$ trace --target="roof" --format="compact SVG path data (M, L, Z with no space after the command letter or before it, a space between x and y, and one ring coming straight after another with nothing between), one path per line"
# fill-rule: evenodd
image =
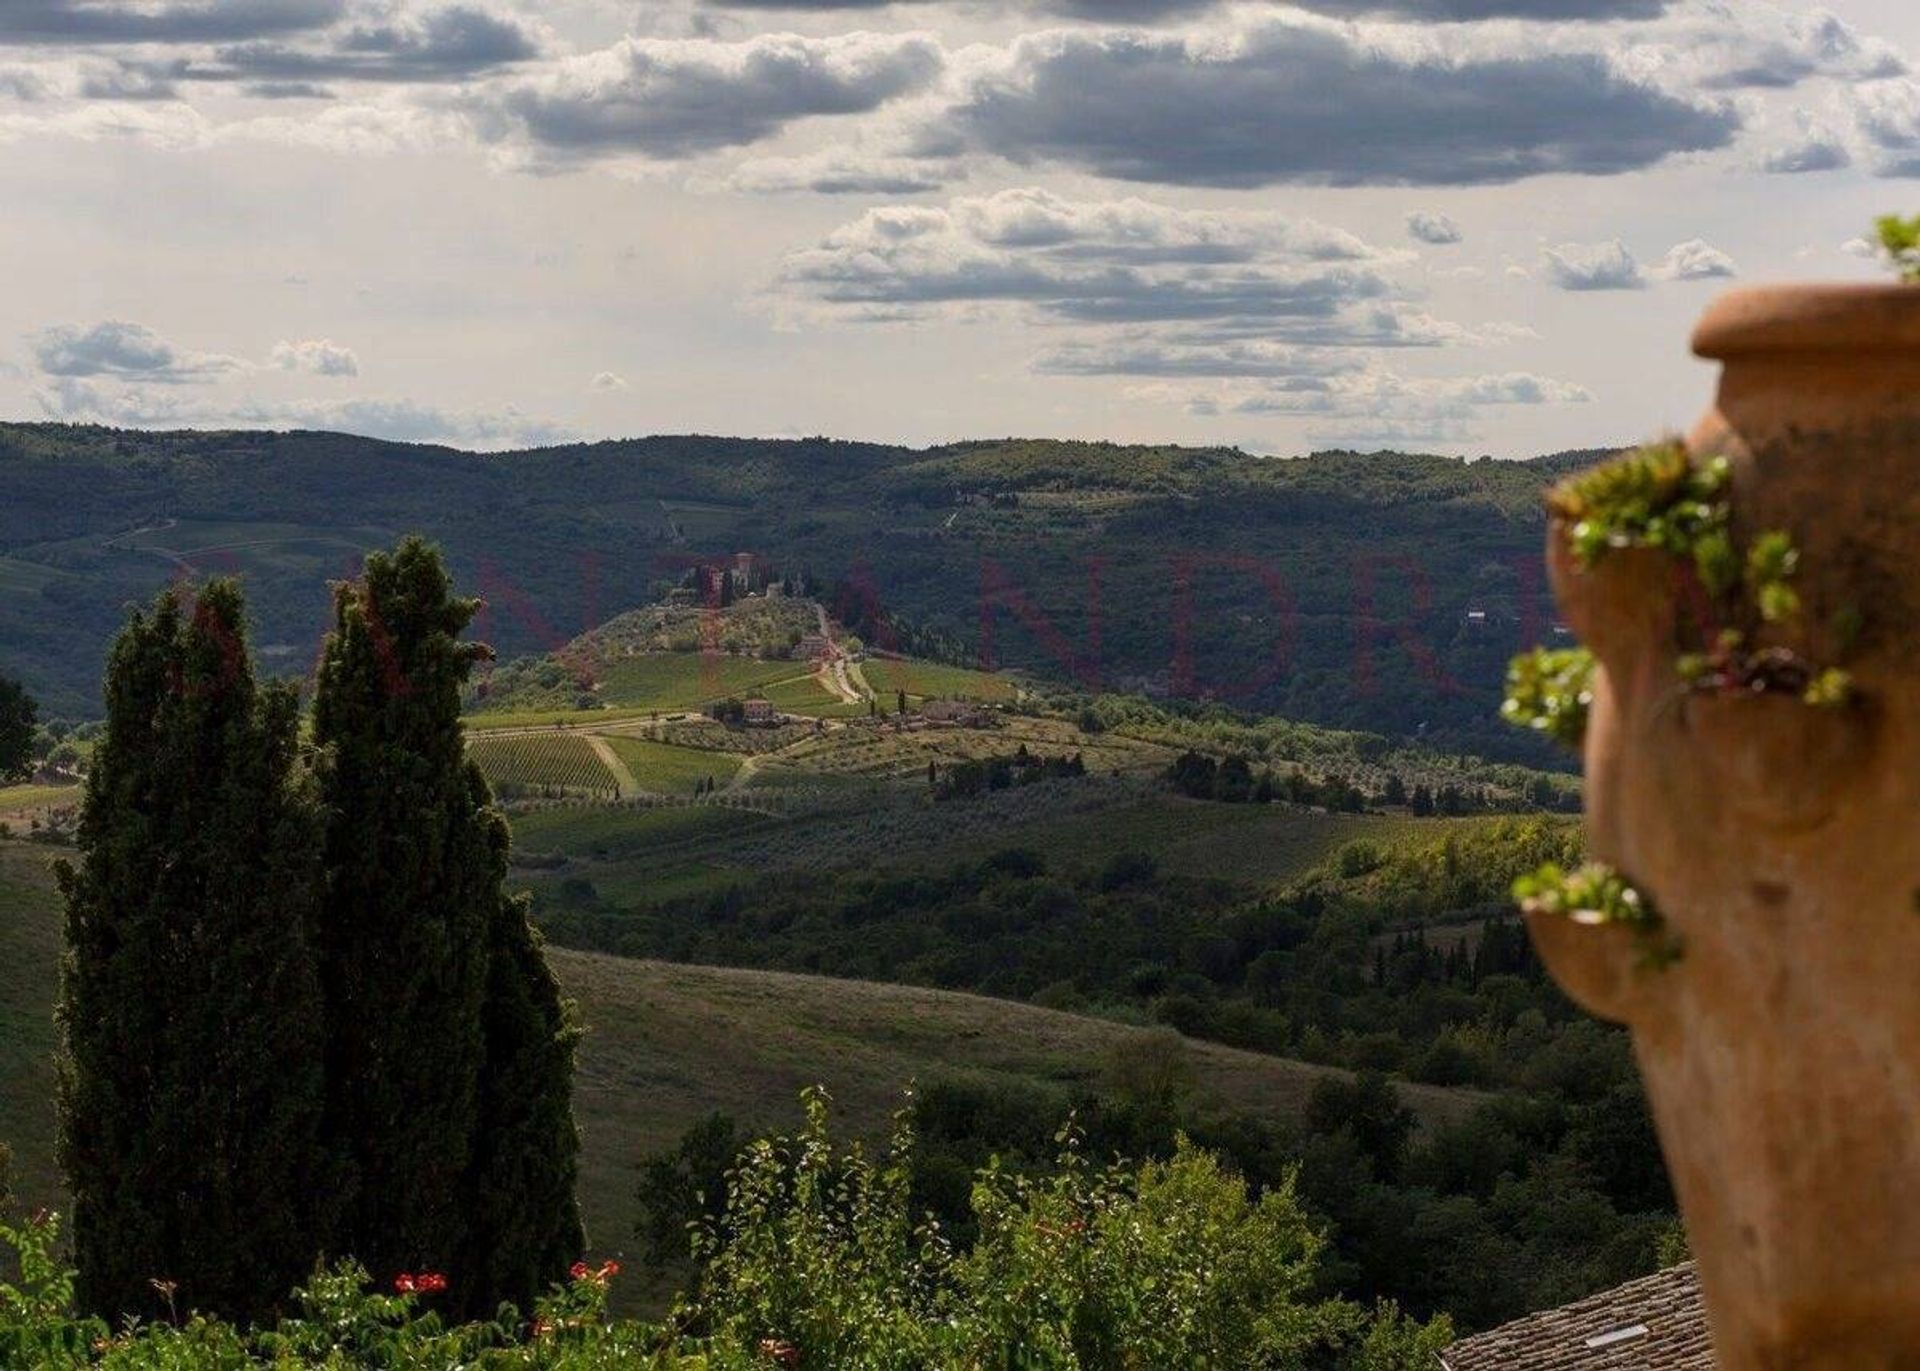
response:
M1672 1371L1714 1371L1715 1365L1695 1266L1689 1262L1560 1308L1544 1311L1453 1344L1440 1356L1444 1371Z

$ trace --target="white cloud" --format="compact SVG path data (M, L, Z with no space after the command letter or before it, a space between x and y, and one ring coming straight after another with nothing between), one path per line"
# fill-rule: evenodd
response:
M282 341L275 345L270 355L270 365L282 370L307 372L317 375L333 377L353 377L359 374L358 358L352 350L325 339L293 342Z
M628 384L622 377L610 371L601 371L594 376L590 384L593 390L601 392L623 391L628 389Z
M1736 275L1735 264L1730 256L1700 239L1696 238L1675 245L1652 271L1652 275L1662 280L1683 281L1731 277Z
M1545 250L1546 266L1549 278L1558 288L1570 291L1597 291L1642 289L1647 283L1636 259L1619 239L1596 244L1567 244Z

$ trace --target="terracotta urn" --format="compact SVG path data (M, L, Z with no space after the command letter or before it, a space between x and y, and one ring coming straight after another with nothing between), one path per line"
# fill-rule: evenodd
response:
M1788 645L1811 660L1844 663L1856 687L1845 707L1818 708L1789 693L1700 692L1679 674L1691 610L1671 556L1635 548L1583 565L1558 522L1549 533L1550 574L1567 620L1600 662L1585 743L1589 847L1654 904L1679 959L1648 959L1642 933L1533 911L1528 919L1542 956L1562 986L1597 1015L1628 1024L1699 1267L1719 1362L1724 1368L1920 1368L1920 286L1770 288L1733 292L1711 308L1693 338L1697 354L1724 363L1716 405L1687 438L1694 458L1727 457L1735 535L1783 529L1799 544L1802 610Z

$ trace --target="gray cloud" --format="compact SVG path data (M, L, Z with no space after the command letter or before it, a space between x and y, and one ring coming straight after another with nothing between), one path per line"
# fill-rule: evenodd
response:
M787 289L832 306L881 311L1001 302L1027 305L1056 320L1105 324L1172 322L1254 323L1270 331L1283 319L1337 319L1350 304L1389 297L1393 289L1369 261L1373 250L1349 234L1309 221L1268 214L1180 210L1140 200L1073 201L1029 188L955 201L945 208L896 206L873 210L833 233L817 247L789 255L781 279Z
M1642 289L1647 283L1637 261L1623 243L1616 239L1606 243L1594 244L1567 244L1545 252L1549 277L1559 289L1578 292Z
M47 328L35 336L35 358L40 370L50 376L69 378L105 377L150 383L173 384L204 381L242 369L245 364L236 358L184 350L143 325L121 321L107 321L85 328L62 326Z
M179 98L178 80L186 70L185 62L146 63L121 61L88 68L82 76L78 93L85 98L119 100L170 100Z
M1319 378L1361 369L1363 363L1353 355L1323 349L1292 346L1264 339L1206 343L1172 343L1147 336L1110 343L1073 343L1048 351L1036 359L1034 370L1043 374L1085 376L1121 376L1166 378Z
M1456 244L1462 241L1463 235L1458 225L1447 215L1435 212L1416 211L1408 214L1406 222L1409 235L1416 240L1433 245L1445 245Z
M1743 25L1724 12L1711 13L1706 21L1710 26L1690 56L1700 68L1698 80L1704 87L1722 89L1787 89L1817 75L1852 81L1885 79L1907 73L1907 62L1893 46L1881 40L1864 37L1836 16L1820 9L1808 14L1761 15Z
M1300 7L1336 17L1354 18L1371 16L1444 22L1456 22L1503 18L1520 18L1559 21L1654 18L1665 12L1674 0L1299 0ZM1218 9L1226 0L1032 0L1031 9L1104 23L1151 23L1180 19ZM740 10L804 12L872 11L900 4L928 3L932 0L705 0L710 7Z
M214 65L195 72L201 79L236 79L272 83L309 83L338 79L415 82L462 79L498 67L533 59L541 53L537 40L519 24L471 6L455 5L393 22L351 27L320 47L308 48L261 42L231 45L217 50Z
M1230 38L1117 31L1052 32L1021 39L1003 65L977 75L949 118L952 133L968 145L1022 163L1047 161L1126 180L1228 187L1280 184L1490 184L1550 173L1610 174L1646 167L1674 153L1724 147L1741 126L1734 109L1680 98L1624 74L1600 54L1515 50L1509 55L1442 56L1427 48L1389 49L1340 26L1274 18Z
M521 135L547 156L560 159L635 153L662 159L679 159L759 141L808 116L865 113L930 84L944 69L944 53L930 36L857 33L823 39L775 33L732 44L702 39L627 39L604 50L554 64L547 70L484 88L467 105L483 136L497 142Z
M1775 174L1800 174L1843 169L1852 164L1852 156L1843 142L1830 136L1814 135L1793 144L1768 151L1759 160L1760 170Z
M0 8L0 43L175 43L235 41L314 30L336 23L345 13L345 0L178 0L158 5L127 3L123 0L7 0Z

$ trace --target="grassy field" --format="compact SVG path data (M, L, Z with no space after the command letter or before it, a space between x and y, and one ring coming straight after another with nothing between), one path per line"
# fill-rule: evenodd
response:
M859 672L872 690L889 701L902 689L914 701L936 698L952 698L991 702L1009 702L1018 694L1014 682L1004 675L925 661L870 658L859 664Z
M26 784L0 787L0 818L58 807L77 804L81 797L81 786L50 786Z
M606 664L601 673L599 697L609 707L669 711L691 710L728 697L745 697L774 683L805 675L807 664L717 655L661 653L622 658Z
M783 713L818 718L857 718L869 715L868 703L845 701L827 689L816 676L807 675L772 684L760 692Z
M672 794L691 794L699 783L710 778L719 786L725 786L743 763L743 758L728 753L676 746L630 736L607 735L606 742L626 765L644 790Z
M796 1093L807 1084L826 1084L849 1131L871 1135L881 1129L909 1079L942 1076L1049 1086L1063 1097L1073 1085L1098 1082L1119 1058L1146 1043L1149 1030L982 997L810 977L630 961L551 948L548 955L567 992L578 1001L585 1030L576 1098L584 1145L582 1195L595 1254L624 1255L631 1246L636 1163L714 1108L750 1126L785 1127L797 1119ZM52 1147L52 1011L60 940L58 904L43 847L0 841L0 1136L14 1147L21 1200L30 1205L60 1201ZM1296 1116L1323 1068L1181 1039L1197 1103L1254 1111L1279 1120ZM1477 1100L1468 1092L1408 1085L1403 1095L1428 1123L1460 1116Z

